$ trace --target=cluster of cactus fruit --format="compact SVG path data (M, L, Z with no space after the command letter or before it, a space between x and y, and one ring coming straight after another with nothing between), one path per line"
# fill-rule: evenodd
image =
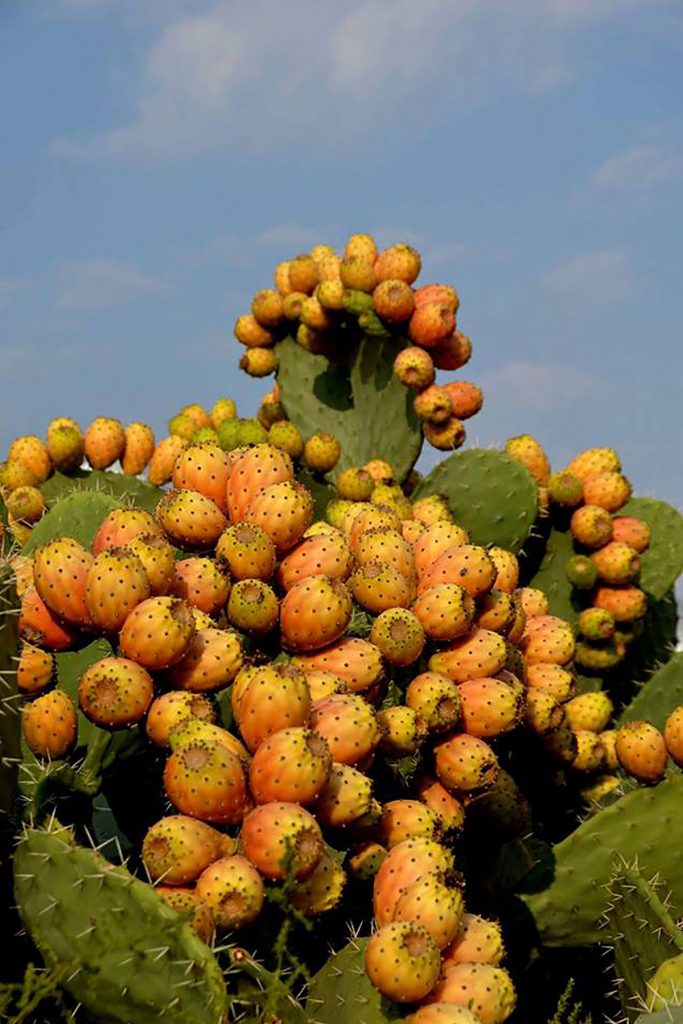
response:
M15 896L3 905L0 926L17 931L0 1002L8 1020L68 1019L144 1021L346 1024L493 1024L593 1019L616 1014L645 1023L681 1004L683 884L676 824L683 786L683 655L672 652L676 616L671 594L683 557L683 521L664 502L635 498L612 449L590 448L555 475L540 444L529 436L511 439L504 450L456 451L424 477L413 469L422 441L439 422L418 418L447 392L450 423L465 392L435 385L435 318L443 319L454 347L456 296L443 285L412 289L419 256L405 245L377 253L369 236L354 235L340 260L327 246L277 267L275 291L261 292L236 328L248 372L278 372L254 419L240 419L231 399L183 407L158 445L148 426L98 418L84 433L72 419L53 420L45 435L14 440L1 470L0 708L2 839ZM616 988L597 985L580 953L598 944L610 946ZM405 368L432 360L412 406L403 388L416 386ZM561 994L574 975L585 1012Z

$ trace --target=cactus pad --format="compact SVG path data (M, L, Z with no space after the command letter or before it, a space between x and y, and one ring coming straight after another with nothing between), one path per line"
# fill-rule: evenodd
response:
M72 537L89 550L101 522L113 509L121 507L120 502L107 494L95 492L78 492L58 501L33 529L30 537L23 549L23 553L30 554L43 544L54 538L64 536Z
M604 937L599 927L600 919L607 909L608 895L605 886L613 874L616 855L633 862L636 857L642 869L649 875L657 873L671 881L673 902L683 906L683 848L679 842L672 842L672 832L677 831L683 792L683 776L673 776L653 788L638 788L583 822L575 832L552 849L552 864L538 866L542 872L552 867L552 880L546 888L522 897L534 917L542 941L551 946L578 946L599 942ZM530 891L539 877L533 870L527 878L525 887Z
M645 719L661 730L669 714L678 706L683 704L683 652L674 655L671 660L654 672L644 684L629 706L625 708L619 720L619 726L630 720Z
M18 767L20 756L20 721L16 680L16 661L18 650L17 628L18 620L15 613L17 601L10 570L6 563L0 566L0 813L8 813L12 807L17 790Z
M311 980L306 1007L312 1024L384 1024L403 1016L396 1004L386 1000L370 982L364 968L364 955L367 942L366 938L354 938L342 949L332 956Z
M640 577L640 584L647 593L658 599L662 599L672 587L683 570L683 516L675 509L665 502L651 498L633 498L618 514L636 516L647 523L651 531L651 543L649 548L642 556L642 567Z
M151 887L134 878L125 868L111 865L98 853L75 845L71 833L55 822L47 829L27 829L15 853L15 897L26 929L49 966L68 964L72 969L63 987L101 1024L123 1024L133 1020L138 1024L164 1019L179 1024L219 1024L227 1012L227 997L220 967L208 947L199 939L182 917L164 904Z
M635 864L631 866L624 864L619 866L615 877L610 880L608 887L609 903L604 919L606 938L613 946L620 996L625 1010L632 1018L647 1003L649 979L662 962L683 952L683 935L673 918L666 901L666 882L660 879L646 880Z
M112 496L124 503L145 509L152 512L163 494L162 490L135 477L116 472L96 470L78 470L74 473L67 475L57 472L44 483L41 488L46 502L49 507L73 493L92 492Z
M422 437L418 421L412 407L412 396L393 375L393 361L400 347L379 338L362 338L352 367L329 362L326 356L309 353L291 339L285 339L278 347L279 364L278 377L282 401L292 422L307 436L323 429L333 434L341 444L342 455L333 475L350 466L361 466L372 458L382 458L392 465L400 482L407 476L420 452Z
M473 544L497 544L516 553L520 551L530 532L538 511L537 485L526 468L505 454L495 450L471 449L450 455L420 481L413 495L415 499L438 493L446 497L456 522L467 529Z
M574 589L567 576L565 567L568 560L575 554L572 537L569 532L553 529L549 535L544 556L538 571L528 585L543 591L548 600L550 613L573 623L576 621L578 612Z

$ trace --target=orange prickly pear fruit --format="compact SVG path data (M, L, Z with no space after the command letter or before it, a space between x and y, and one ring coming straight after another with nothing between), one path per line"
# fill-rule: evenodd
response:
M418 594L439 583L457 583L476 599L493 588L497 574L497 570L491 558L483 547L469 544L462 544L450 548L437 557L436 561L422 573L418 585Z
M595 607L603 609L609 612L617 623L628 623L644 617L647 610L647 596L642 590L635 586L628 586L614 587L600 586L592 593L592 602Z
M17 462L24 466L32 476L34 480L27 480L26 484L41 484L47 479L52 471L52 464L48 448L40 438L35 435L27 435L15 439L9 446L7 459L9 463Z
M441 583L424 590L412 606L412 610L419 620L428 638L440 642L452 640L470 631L475 613L475 602L468 592L456 583Z
M175 462L172 479L174 488L181 490L187 489L196 491L211 499L223 512L227 512L227 498L226 493L227 483L231 473L231 458L218 445L208 441L189 446L181 452Z
M176 565L174 550L164 537L153 534L140 534L119 550L124 551L136 556L142 564L149 583L151 596L163 596L169 592L175 575Z
M273 332L260 324L252 314L243 314L236 319L233 331L235 338L249 349L254 347L259 348L263 348L271 346L275 343L276 337Z
M244 856L233 854L215 860L205 868L197 881L196 892L200 904L208 908L218 929L232 931L249 925L259 916L265 899L265 892L262 880L256 868Z
M93 554L97 556L103 551L126 547L136 537L144 535L151 535L164 538L163 531L151 513L144 509L115 509L107 515L100 525L92 543Z
M535 623L533 618L527 621L526 631L521 643L521 650L528 664L533 664L538 662L565 665L570 662L575 652L576 645L571 625L560 620L558 624L550 623L534 628L530 628L530 623Z
M491 747L482 739L465 733L451 736L439 743L434 749L436 776L449 792L462 793L474 793L484 791L494 783L498 772L498 761Z
M182 658L169 669L168 681L176 688L196 693L215 692L224 688L232 682L243 664L243 652L239 636L230 631L222 630L213 626L197 629L188 649Z
M179 599L165 596L148 598L136 606L125 620L119 639L122 655L152 671L168 668L186 655L195 633L195 626L190 605Z
M464 381L454 381L444 384L444 390L448 393L451 403L452 413L458 420L465 420L477 414L482 407L484 399L482 390L475 384Z
M510 593L495 589L479 598L475 619L477 626L497 632L503 635L508 635L509 631L515 620L518 607L521 608Z
M435 379L435 368L432 358L427 350L419 346L410 346L402 351L396 356L393 366L395 376L405 386L419 391L430 387Z
M58 652L67 650L74 646L78 636L78 632L74 626L69 626L60 621L42 600L36 588L32 585L24 593L21 601L18 628L20 636L25 640L34 645L49 650Z
M170 491L161 500L157 506L155 515L165 534L175 545L188 550L208 550L214 547L227 524L226 516L213 501L197 491L187 489Z
M437 302L431 302L418 306L413 313L408 324L408 336L417 345L426 349L433 350L444 343L454 333L456 320L454 312L445 304Z
M54 760L62 759L71 749L76 741L77 727L77 713L72 700L65 691L57 689L40 696L23 708L23 736L30 750L38 757Z
M375 241L373 237L366 233L355 233L350 236L347 241L343 252L344 258L361 258L372 264L377 260L378 253Z
M472 344L470 338L459 331L455 330L450 335L437 345L431 348L430 353L437 369L453 371L459 369L470 360L472 352Z
M465 809L458 799L454 796L438 781L425 774L418 779L416 792L419 799L438 815L444 832L458 832L464 827Z
M455 526L447 500L443 495L435 494L414 501L412 505L413 518L428 528L437 524L449 524ZM451 536L451 544L444 544L444 535L438 535L441 542L440 547L441 552L459 543L467 543L469 539L465 530L461 527L456 527Z
M253 753L264 739L281 729L308 725L311 705L310 694L304 674L294 665L276 664L240 670L233 685L231 696L233 714L245 744Z
M272 577L276 562L276 549L271 539L261 526L240 522L228 527L219 538L216 547L216 558L219 563L225 565L235 580L258 579L267 582Z
M525 587L517 590L517 594L521 602L525 615L529 618L536 616L547 615L549 608L547 598L543 592L533 588Z
M629 582L636 577L640 569L641 562L637 552L627 544L613 540L591 555L591 559L597 570L599 580L610 585L619 585Z
M377 721L381 731L380 750L389 758L398 759L415 754L419 748L421 728L418 717L412 709L404 706L397 705L380 710L377 714Z
M680 705L671 712L666 721L663 734L668 753L674 762L679 766L683 765L683 705Z
M540 487L547 487L550 475L550 463L547 456L539 442L530 435L521 435L507 440L505 447L507 454L525 466Z
M463 423L455 417L451 417L444 424L436 424L430 421L426 421L422 423L424 437L436 450L451 451L461 447L466 439L466 431Z
M126 440L124 429L119 420L110 418L99 417L90 424L86 431L84 440L85 448L85 456L93 469L100 470L106 469L122 458L124 452Z
M427 929L412 921L394 921L383 926L370 937L365 954L365 970L372 984L387 998L398 1003L416 1002L423 998L435 985L439 975L440 963L439 947Z
M162 747L169 746L170 733L181 723L195 718L203 722L214 723L215 713L212 705L208 699L202 695L181 691L170 691L159 696L151 703L146 722L146 732L149 739L156 745Z
M622 474L615 472L605 472L589 478L584 484L584 502L603 508L610 513L616 512L627 503L631 495L631 486L628 480Z
M418 539L414 546L415 568L420 579L424 576L434 562L442 555L454 548L468 544L469 539L466 531L461 527L451 522L443 520L439 520L427 524L427 529ZM418 518L422 517L417 508L419 502L413 506L413 512L418 514Z
M340 580L332 580L325 576L313 576L298 582L287 592L280 607L280 622L282 643L286 648L296 651L316 650L335 642L344 634L352 616L352 602L348 589Z
M54 658L52 654L28 643L22 643L17 668L17 687L20 693L30 695L42 692L51 683L54 672Z
M248 522L258 525L266 532L273 542L278 552L282 554L291 548L301 539L313 520L314 509L313 500L309 491L299 483L287 481L272 485L259 492L247 507L245 517Z
M35 587L41 599L57 618L71 624L83 626L89 622L90 618L86 597L87 578L93 562L93 556L75 540L69 537L61 537L50 541L38 548L34 555L33 576Z
M580 479L582 483L595 476L605 472L620 472L622 466L615 450L607 447L595 447L583 451L570 462L566 469Z
M459 721L461 713L461 699L459 690L456 684L446 676L439 673L430 671L419 674L408 685L405 696L406 705L417 715L427 733L439 733L452 730Z
M415 560L412 548L399 531L388 529L374 529L370 528L359 536L355 548L355 555L360 565L371 563L380 563L392 566L398 570L406 579L411 579L415 573Z
M426 805L418 800L406 799L398 799L384 804L378 830L379 841L389 850L405 840L417 838L438 839L442 829L439 816Z
M484 963L459 963L451 966L445 971L435 988L429 994L428 1001L435 1004L444 1003L470 1009L481 1024L500 1024L510 1016L516 1006L516 994L510 975L503 968Z
M457 639L433 655L429 661L430 671L443 673L456 683L462 683L468 680L493 676L503 668L507 659L507 647L504 639L499 634L484 629L476 628L469 633Z
M496 966L503 960L505 953L502 932L498 922L486 919L477 915L465 913L462 918L458 932L453 942L444 952L442 959L442 969L447 970L449 966L460 963L484 963Z
M433 839L425 838L406 839L393 847L384 860L375 877L373 885L373 905L375 918L379 926L391 920L400 896L413 882L426 873L448 873L452 871L455 863L453 853Z
M561 703L566 702L572 695L575 689L575 680L571 673L566 669L554 663L539 663L527 665L527 680L529 688L536 687L545 690L552 695Z
M435 874L428 873L415 880L402 894L397 902L393 917L394 921L413 922L424 927L441 950L448 946L456 936L464 913L464 902L462 894L459 889L449 885Z
M144 600L150 597L150 586L143 564L137 556L129 551L116 549L102 552L94 559L87 572L85 598L89 621L103 633L115 633L120 630L131 611Z
M523 705L523 696L507 683L491 678L478 678L462 683L459 687L462 709L463 728L466 733L482 738L492 738L513 729L521 721Z
M588 731L596 733L601 733L605 730L614 710L613 704L608 694L602 691L597 691L580 694L568 701L565 705L565 713L568 726L575 731Z
M324 827L335 828L353 825L357 827L364 818L371 813L373 805L371 780L357 769L350 765L333 762L328 781L315 802L315 813L318 820Z
M380 742L381 734L374 709L360 696L351 694L335 694L316 703L312 709L310 726L313 731L324 738L335 762L356 765L372 753Z
M374 310L381 319L388 323L401 323L409 320L415 310L415 300L412 288L405 282L395 279L385 279L373 290L373 302Z
M257 495L271 485L293 480L293 469L290 457L280 449L270 444L258 444L246 450L233 461L226 488L227 511L232 522L243 520L248 506Z
M151 703L154 692L151 676L140 665L123 658L108 657L95 662L84 672L79 681L78 692L79 706L89 720L101 727L110 729L125 728L136 724L143 718Z
M187 441L175 435L171 435L162 439L156 446L150 459L147 475L149 483L153 485L162 486L171 480L176 460L187 445Z
M289 261L289 286L292 291L302 292L307 295L311 295L319 281L319 272L315 261L309 254L302 254Z
M410 605L413 591L409 580L393 566L374 561L360 566L348 581L348 587L355 601L364 609L375 615L391 608L406 608Z
M634 720L627 723L617 731L615 743L616 755L621 766L626 772L642 782L657 782L665 774L667 759L667 747L664 737L658 729L647 722Z
M413 664L419 659L425 644L425 634L419 619L412 611L402 608L393 608L384 611L374 620L370 635L370 639L379 649L386 660L390 664L403 667Z
M124 446L121 464L124 474L136 476L143 472L150 460L155 448L155 438L151 427L141 422L133 422L124 429Z
M564 713L561 703L547 690L537 687L528 687L525 694L524 715L523 720L526 727L537 734L542 735L553 731L561 726L564 720Z
M597 733L587 730L572 730L573 735L576 742L576 753L571 763L576 770L589 772L595 771L601 767L604 761L604 748Z
M497 571L494 583L495 588L510 594L517 588L519 577L519 563L517 558L512 552L495 545L488 548L487 552Z
M142 859L152 881L161 880L168 886L185 885L195 881L207 867L221 856L221 835L209 825L185 815L178 814L167 816L152 824L146 833L142 845Z
M243 766L239 758L217 742L197 740L182 746L172 752L166 763L163 776L166 795L171 802L182 814L208 822L235 824L241 821L248 807L248 800Z
M241 843L246 856L263 876L275 880L284 878L289 867L296 879L304 879L314 871L323 854L323 840L319 825L311 813L297 804L283 801L273 801L258 806L245 817L240 834Z
M176 561L174 575L168 591L173 595L180 598L209 615L213 615L224 609L230 590L229 577L215 561L207 557L192 557Z
M259 325L267 329L271 329L278 326L284 316L283 309L283 299L279 292L272 289L264 289L256 293L252 301L251 308L252 314Z
M261 804L277 800L296 803L308 804L315 800L327 783L332 767L332 755L325 739L319 734L304 727L294 727L277 731L262 742L256 750L249 769L249 784L251 793L256 803Z
M314 576L323 575L331 579L346 580L352 571L353 559L347 541L340 532L305 537L282 559L277 574L277 582L286 591L300 581Z
M374 267L378 282L389 280L399 280L409 285L413 283L419 275L421 268L421 257L417 250L406 243L397 243L385 249L376 256Z
M613 534L613 540L628 545L638 553L642 553L648 549L651 539L651 532L648 524L634 516L616 516L612 518Z
M433 383L419 392L416 396L413 403L415 411L420 418L434 424L444 424L452 418L453 414L451 400L445 388Z
M330 673L345 682L352 693L366 694L382 683L384 676L384 664L381 652L376 645L362 638L349 637L341 640L320 651L295 656L291 662L306 674L322 670Z
M434 302L443 303L455 313L459 307L459 298L455 289L450 285L434 283L430 283L422 286L415 290L414 295L415 305L419 307Z

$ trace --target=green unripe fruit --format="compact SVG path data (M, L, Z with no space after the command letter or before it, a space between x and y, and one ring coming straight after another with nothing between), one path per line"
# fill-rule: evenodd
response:
M373 310L373 303L372 296L362 291L348 289L344 292L343 299L343 308L349 313L359 317L362 313Z
M217 431L210 427L202 427L193 434L190 443L195 444L207 441L218 443L219 439Z
M34 486L24 486L16 489L9 494L6 502L7 510L13 521L25 524L33 524L40 518L45 510L45 503L40 489Z
M367 334L371 336L386 339L390 338L391 334L383 322L373 310L369 310L360 314L358 318L359 327Z
M286 419L273 423L268 432L268 442L286 452L292 458L297 460L301 458L304 450L304 442L301 433L295 425Z
M272 425L278 422L287 420L287 415L283 406L279 401L263 401L260 406L257 415L258 420L265 429L269 430Z
M588 608L581 612L578 618L578 632L587 639L593 641L603 641L613 637L615 630L615 620L609 611L599 608Z
M625 647L613 638L603 643L592 643L588 641L580 641L576 643L575 661L581 667L598 672L612 668L623 659L625 652Z
M243 419L237 421L237 435L238 441L237 446L246 445L254 445L264 443L268 440L268 433L256 419Z
M350 467L342 472L337 481L337 490L341 498L353 501L368 501L372 495L375 485L373 478L366 470L356 467Z
M341 447L337 439L328 433L320 433L312 435L305 443L303 456L306 464L313 472L323 473L330 472L336 465L341 454Z
M665 1010L671 1007L683 1006L683 953L677 956L665 961L660 965L648 984L648 988L651 998L648 1008L649 1012Z
M334 499L326 505L325 516L328 522L337 529L343 530L344 520L347 513L356 505L354 501L343 499Z
M582 589L591 589L595 584L597 580L597 568L588 557L581 555L576 555L569 559L566 565L566 571L569 581L576 587Z
M220 427L221 423L228 419L233 419L237 418L237 410L235 402L231 398L221 397L216 402L212 408L211 413L211 418L213 425L216 430Z
M229 451L235 448L240 444L239 438L239 430L240 420L229 419L222 422L219 427L218 432L218 442L223 450Z
M193 435L197 429L197 425L194 419L187 414L182 412L168 420L168 428L170 436L177 436L187 441L191 440Z
M561 471L551 475L548 484L548 491L551 501L564 507L574 507L582 502L583 494L583 488L582 483L578 476L567 471Z

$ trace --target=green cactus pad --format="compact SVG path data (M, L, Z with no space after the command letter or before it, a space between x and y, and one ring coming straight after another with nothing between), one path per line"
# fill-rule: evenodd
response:
M619 725L638 719L645 719L661 730L669 714L677 707L683 704L683 652L674 655L671 660L652 674L629 705L623 711L618 721Z
M636 1024L683 1024L683 1007L671 1007L664 1010L653 1013L647 1013L639 1015L636 1019Z
M471 449L448 456L420 481L413 495L413 500L437 493L445 496L456 522L466 528L473 544L494 544L515 552L519 552L530 533L538 511L537 486L527 469L504 453L490 449Z
M329 502L337 497L337 493L333 487L322 479L315 476L305 469L299 469L297 473L297 479L311 492L315 505L315 519L324 519L325 515L325 510Z
M611 879L608 886L609 903L604 919L605 940L613 945L620 997L625 1011L632 1019L648 1002L648 984L656 969L665 961L683 951L683 933L678 927L666 903L668 883L660 879L646 880L636 865L629 866L624 863L619 866L616 876Z
M580 608L575 591L567 576L566 563L575 553L571 533L554 529L549 534L544 557L537 572L528 585L543 591L548 600L550 613L562 618L572 623L576 622Z
M18 767L21 755L20 740L20 720L16 679L16 661L18 653L18 619L16 613L17 599L13 584L11 568L5 563L0 565L0 814L9 812L13 805L17 792Z
M49 966L67 964L73 967L63 986L93 1019L104 1024L144 1024L162 1019L179 1024L219 1024L227 1010L227 997L220 967L208 947L199 939L182 917L164 904L151 887L133 877L125 868L112 865L96 852L76 846L69 831L55 823L48 829L28 829L15 852L14 894L24 926Z
M23 549L23 554L31 554L41 545L57 537L65 536L72 537L89 550L101 522L112 510L121 507L121 503L109 495L103 493L83 492L72 494L56 503L34 528L29 539Z
M408 475L420 452L422 439L419 423L412 407L412 395L393 375L393 362L400 346L374 338L362 338L352 366L330 363L325 356L310 354L289 338L278 345L279 366L278 377L282 401L291 420L306 437L322 429L333 434L341 444L342 455L332 477L350 466L362 466L372 458L382 458L391 464L400 482Z
M651 788L639 788L583 822L575 832L553 848L551 858L527 876L523 900L534 917L541 940L549 946L580 946L599 942L604 936L598 924L608 905L606 884L613 875L615 857L619 856L630 861L637 859L642 870L648 875L658 873L671 881L673 902L683 907L683 844L671 838L677 833L683 790L683 776L674 776ZM534 887L547 871L552 873L552 880L546 888L533 892Z
M124 504L142 508L153 512L163 493L162 489L140 480L136 477L110 471L92 470L80 470L68 475L57 472L43 484L41 489L48 507L74 493L91 492L109 495L118 499Z
M642 566L640 576L640 586L650 595L658 599L662 599L672 587L683 570L683 516L675 509L665 502L651 498L633 498L618 514L637 516L647 523L651 531L651 546L642 556Z
M312 979L309 986L306 1010L312 1024L384 1024L389 1021L400 1019L403 1015L397 1005L385 999L368 979L364 966L364 956L367 943L367 938L355 938L330 958Z

